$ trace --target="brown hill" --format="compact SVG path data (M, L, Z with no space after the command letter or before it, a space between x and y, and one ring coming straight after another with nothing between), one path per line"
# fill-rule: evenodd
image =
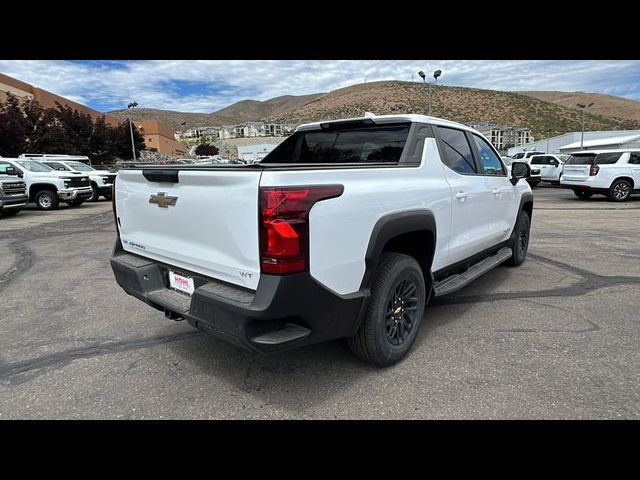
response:
M593 101L594 105L588 109L592 112L601 115L620 118L629 120L640 121L640 102L631 99L603 94L579 92L539 91L523 91L518 93L536 98L540 100L575 109L579 109L576 104L581 103L587 105Z
M378 114L403 113L427 113L427 88L420 82L382 81L355 85L330 92L299 96L282 96L265 101L245 100L210 114L180 112L152 109L138 109L133 112L134 119L157 118L177 130L182 129L181 123L186 122L186 127L235 124L256 120L266 120L294 124L310 121L360 116L367 110ZM503 125L531 128L536 139L580 129L581 112L573 108L537 99L532 96L519 93L437 85L433 90L433 115L458 121L495 121ZM585 130L633 129L640 128L640 118L624 118L625 109L612 107L608 116L598 114L594 111L585 116ZM124 119L129 112L122 110L109 113Z
M156 109L150 109L142 108L131 111L125 110L119 110L108 113L118 118L126 119L130 113L133 120L140 120L157 119L167 124L175 130L182 130L186 127L232 125L252 121L264 120L272 116L296 109L307 103L325 95L324 93L313 94L298 96L287 95L273 98L265 101L249 100L240 101L213 113L195 113ZM186 121L186 126L181 124Z
M535 137L540 138L580 129L581 112L565 107L517 93L458 87L440 86L433 87L432 115L457 121L497 121L499 124L531 128ZM361 116L366 110L379 114L402 113L427 113L427 87L417 82L384 81L356 85L333 91L297 109L273 117L272 120L295 124L308 121L346 117ZM585 130L629 129L640 128L640 120L629 120L588 113L585 117Z

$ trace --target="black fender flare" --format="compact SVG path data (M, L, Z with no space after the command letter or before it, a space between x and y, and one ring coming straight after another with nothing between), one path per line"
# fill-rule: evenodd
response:
M534 196L532 192L523 192L520 201L519 206L518 213L516 217L516 224L524 208L526 203L531 203L531 209L528 213L531 220L532 216L532 213L534 200ZM515 223L514 226L515 228Z
M419 231L426 231L431 234L434 253L437 239L436 221L433 213L428 210L414 210L394 213L381 217L374 226L370 236L365 258L365 272L361 284L361 290L369 289L373 281L373 276L385 246L390 240L399 235ZM433 260L433 251L430 259Z

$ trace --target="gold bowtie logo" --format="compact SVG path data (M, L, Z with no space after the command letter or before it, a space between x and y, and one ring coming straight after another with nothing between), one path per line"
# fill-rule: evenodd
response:
M164 192L160 192L157 194L153 194L150 196L149 203L157 204L160 208L168 208L168 206L175 206L178 198L177 196L169 196Z

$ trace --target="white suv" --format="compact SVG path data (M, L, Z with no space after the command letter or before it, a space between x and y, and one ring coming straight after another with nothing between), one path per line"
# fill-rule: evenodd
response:
M640 193L640 149L620 149L616 150L599 150L575 152L566 161L559 181L563 187L572 189L577 197L585 199L589 198L594 194L604 194L612 201L620 202L627 200L632 193Z
M553 154L545 154L539 155L538 154L530 156L529 163L532 167L540 170L541 180L554 183L559 183L562 170L564 163L569 157L569 155Z

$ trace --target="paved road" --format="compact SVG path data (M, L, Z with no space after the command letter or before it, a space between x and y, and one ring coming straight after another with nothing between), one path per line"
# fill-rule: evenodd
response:
M571 192L552 188L537 188L529 258L521 268L499 267L457 294L430 306L412 354L399 364L383 371L359 362L340 340L271 356L258 356L192 329L184 322L174 322L120 291L113 279L108 260L115 233L108 201L54 212L25 211L13 218L0 219L0 408L0 418L463 418L640 418L640 197L620 206L598 198L588 201L576 200Z

